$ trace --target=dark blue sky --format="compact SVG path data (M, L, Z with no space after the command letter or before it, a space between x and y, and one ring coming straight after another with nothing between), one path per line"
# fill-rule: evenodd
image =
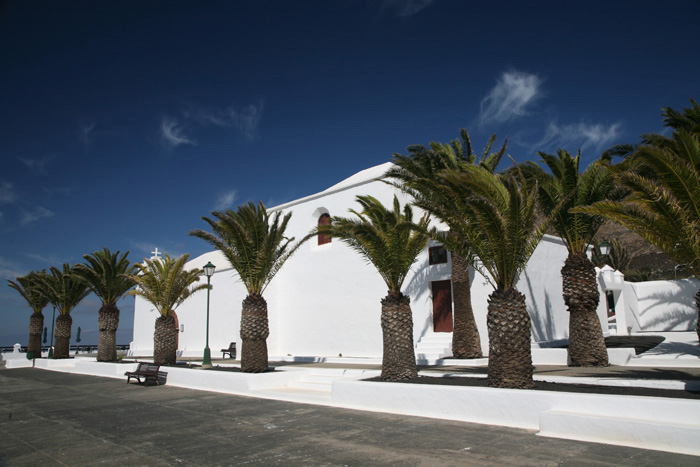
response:
M461 127L467 128L480 149L492 132L509 139L508 152L516 161L533 160L537 150L582 149L587 163L613 144L636 141L641 133L662 131L660 108L688 106L690 97L699 98L700 68L697 19L700 15L700 2L486 2L445 0L229 1L22 1L0 2L0 275L3 280L35 270L83 260L82 255L103 248L130 250L133 261L139 261L155 247L175 255L188 252L194 257L208 250L208 245L186 234L193 228L205 228L200 216L254 199L271 206L317 192L361 170L384 162L410 144L453 140ZM15 292L3 286L0 292L0 345L25 344L29 311ZM85 341L96 341L96 301L91 298L72 315ZM129 342L133 298L123 302L120 342Z

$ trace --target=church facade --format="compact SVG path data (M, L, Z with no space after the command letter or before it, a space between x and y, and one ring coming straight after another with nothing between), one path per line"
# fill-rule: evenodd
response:
M380 324L381 300L387 293L386 286L372 265L366 263L359 255L337 239L314 238L302 246L275 277L263 294L268 303L270 333L268 344L270 359L277 357L382 357L382 337ZM417 345L429 341L451 342L452 320L451 276L450 254L433 241L419 257L403 285L403 293L410 297L414 323L414 340ZM518 289L524 294L532 321L532 340L540 343L565 339L568 335L568 313L562 297L561 269L568 252L559 238L547 235L543 238L518 283ZM269 209L293 213L286 233L299 239L332 215L348 216L348 209L359 207L354 199L358 195L372 195L389 206L395 193L403 205L411 201L397 189L380 180L392 164L386 163L360 172L322 192ZM232 341L241 349L240 328L241 305L247 291L221 252L213 251L189 261L188 268L201 267L211 261L217 268L211 280L209 341L213 356ZM202 291L192 296L176 310L180 326L179 351L181 355L201 356L205 345L206 327L206 292ZM153 352L153 332L158 314L148 302L136 296L132 354L147 355ZM472 269L470 273L472 289L472 303L484 353L488 354L488 337L486 327L487 297L493 290L484 277ZM605 306L602 300L599 312L604 332L608 330Z

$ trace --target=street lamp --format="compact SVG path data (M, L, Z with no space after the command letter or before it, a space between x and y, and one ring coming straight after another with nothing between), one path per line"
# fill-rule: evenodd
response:
M49 348L48 357L49 358L53 358L53 352L54 334L55 314L56 307L54 305L53 307L52 323L51 340Z
M602 240L604 241L600 243L599 248L600 252L602 256L608 256L611 250L612 245L606 240Z
M210 280L213 275L215 270L215 266L209 261L203 268L205 276L207 277L207 310L206 333L206 346L204 350L202 368L212 368L209 344L209 307L210 287Z

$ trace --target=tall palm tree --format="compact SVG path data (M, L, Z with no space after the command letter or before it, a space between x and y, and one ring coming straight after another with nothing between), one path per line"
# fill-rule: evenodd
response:
M37 289L37 275L46 274L45 271L38 273L32 271L25 276L17 277L16 281L8 280L8 286L16 290L25 300L34 313L30 316L29 329L29 339L27 352L33 352L35 356L40 357L42 344L41 341L41 336L43 329L44 318L42 311L49 302L48 298Z
M317 232L341 239L374 266L388 287L388 295L381 300L382 307L381 318L383 337L383 355L381 379L392 381L414 378L417 374L413 337L413 323L409 297L405 296L401 293L401 287L411 267L427 244L428 214L424 215L417 224L413 222L413 213L409 204L402 209L396 196L393 201L393 211L389 210L372 196L357 196L356 200L362 207L362 211L350 210L358 219L333 217L330 225L318 227Z
M415 145L408 147L409 156L394 154L392 161L397 165L388 171L387 177L396 181L391 183L414 197L416 206L423 207L441 194L435 191L433 182L440 171L448 169L459 169L463 163L477 165L493 173L506 151L507 138L498 152L490 153L496 138L495 134L491 136L480 156L474 153L468 132L464 129L460 129L460 139L456 139L447 144L431 142L430 147ZM471 302L471 290L469 276L469 262L463 257L452 250L451 261L451 270L454 310L454 323L452 344L453 356L457 358L479 358L483 356L478 328L475 321Z
M98 316L99 337L97 361L113 361L117 359L116 346L116 332L118 327L120 311L117 306L117 301L123 297L133 286L133 281L127 276L134 273L137 268L127 260L128 252L120 256L120 250L112 254L107 247L101 251L97 251L91 255L84 255L85 264L77 264L75 268L76 273L89 287L92 292L101 300L102 304Z
M172 258L167 253L163 259L145 259L143 263L136 263L137 274L123 275L138 286L127 295L140 296L152 304L160 315L156 320L154 335L154 363L162 365L176 364L178 330L175 323L174 310L193 294L198 291L207 288L207 284L194 285L203 273L201 269L184 270L189 257L189 253L176 258Z
M559 207L557 216L553 218L552 225L563 241L569 253L562 269L563 294L569 313L569 353L572 366L608 366L608 356L601 325L596 311L600 300L594 265L588 258L587 251L595 235L605 219L600 216L592 216L571 212L572 207L584 206L615 197L616 187L612 175L603 167L611 162L607 156L589 165L584 172L579 173L580 151L575 157L560 148L556 155L539 152L540 159L549 169L549 173L534 162L528 162L521 172L526 176L538 182L538 196L542 212L550 213Z
M517 281L545 231L546 224L535 225L536 187L518 183L513 175L497 175L481 167L467 165L457 170L448 170L438 175L434 189L442 194L431 204L426 205L427 210L447 224L452 229L450 233L432 230L431 236L441 241L452 251L465 257L486 279L496 290L489 296L487 319L489 342L489 355L488 374L489 384L496 387L515 388L528 388L533 386L531 350L531 321L526 308L525 296L516 289Z
M266 340L269 334L267 303L262 295L266 287L302 242L293 244L294 238L285 238L285 232L292 214L288 214L283 217L280 211L270 215L262 202L257 205L251 202L238 207L237 211L229 210L225 212L212 211L213 219L201 217L210 225L213 233L197 229L190 232L191 235L205 240L223 253L246 287L248 295L243 301L242 307L240 335L242 339L241 360L241 371L254 373L268 371L268 353Z
M670 108L663 109L664 125L672 130L671 136L657 135L642 135L642 144L632 147L623 164L608 167L618 182L630 191L625 199L617 201L600 201L588 207L578 208L574 211L602 216L618 223L637 233L679 264L684 264L694 277L700 280L700 106L691 98L692 106L680 112ZM696 305L700 311L700 291L695 296ZM700 340L700 319L695 330Z
M59 315L56 319L55 348L53 355L54 359L69 358L70 352L70 342L72 322L71 312L90 292L87 284L77 277L75 264L72 268L69 264L64 263L62 269L51 267L50 274L37 276L39 289L59 311Z

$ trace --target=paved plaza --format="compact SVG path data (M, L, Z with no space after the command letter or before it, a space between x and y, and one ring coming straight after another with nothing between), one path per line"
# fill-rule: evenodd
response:
M574 465L697 466L699 457L631 448L539 437L526 430L359 411L236 396L166 386L148 387L119 380L26 368L0 371L0 466L189 465L336 465L359 466L384 465L433 466L442 465Z

